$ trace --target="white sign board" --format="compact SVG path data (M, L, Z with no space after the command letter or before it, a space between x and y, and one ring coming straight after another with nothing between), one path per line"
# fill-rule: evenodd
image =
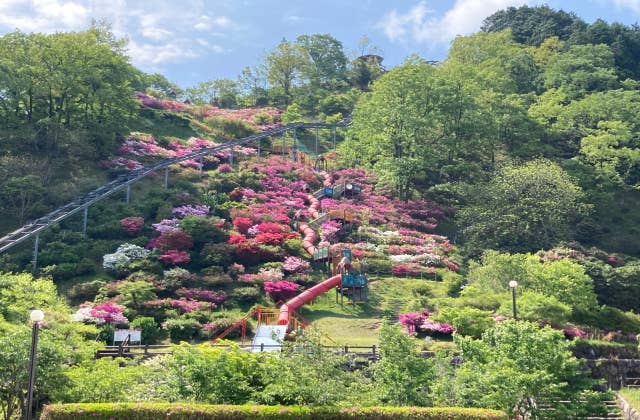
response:
M114 342L123 342L130 335L130 342L141 342L141 329L115 329L114 336Z

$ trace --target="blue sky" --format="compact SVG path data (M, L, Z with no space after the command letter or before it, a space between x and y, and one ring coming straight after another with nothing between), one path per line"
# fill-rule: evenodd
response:
M224 77L235 79L243 68L260 63L265 54L285 38L291 40L302 34L329 33L342 42L348 55L355 56L361 36L367 35L373 45L379 49L387 67L399 64L413 52L433 61L443 58L452 39L457 35L466 35L478 30L483 19L497 10L512 6L546 4L554 8L572 11L589 23L600 17L607 21L632 24L640 21L640 0L397 0L393 1L371 0L286 1L282 0L0 0L0 35L15 30L49 33L59 31L81 30L87 28L92 18L110 21L116 36L129 38L128 53L134 65L146 72L158 72L185 88L202 81Z

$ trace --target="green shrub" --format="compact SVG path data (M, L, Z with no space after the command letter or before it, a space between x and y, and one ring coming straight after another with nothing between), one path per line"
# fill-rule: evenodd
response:
M239 287L233 290L230 294L230 298L234 301L241 304L250 304L258 302L261 296L260 292L257 288L248 286L250 287Z
M256 418L271 419L327 419L331 420L352 419L367 419L390 420L397 419L456 420L508 419L505 413L496 410L450 407L357 407L345 408L326 406L286 406L232 405L212 405L181 403L177 404L163 403L83 403L79 404L57 404L46 406L40 420L85 420L118 418L123 419L154 420L159 418L184 419L220 420L233 419L252 419Z
M214 130L222 131L224 133L233 138L242 138L254 133L255 129L252 125L246 122L236 119L212 116L205 119L204 121L207 126Z
M579 358L594 359L636 359L640 358L640 352L636 343L620 343L597 340L591 340L577 339L572 342L571 349L574 355Z
M306 251L302 248L302 239L286 239L283 245L284 250L291 255L296 256L306 256Z
M445 322L450 324L455 327L458 334L479 338L483 332L491 327L494 323L490 312L470 307L456 308L443 308L437 315L433 316L433 320L439 322Z
M95 280L88 282L79 283L70 288L68 294L69 298L80 301L93 300L99 291L106 283L100 280Z
M164 326L168 331L170 339L174 342L189 341L195 338L201 328L201 324L197 320L186 318L175 318L173 319L169 319L165 321Z
M624 312L617 308L604 305L597 310L582 310L577 308L573 308L572 321L581 325L587 325L601 329L605 329L611 331L621 331L626 334L631 333L637 333L640 329L640 315L629 312Z
M154 344L158 339L162 337L163 332L155 321L153 317L138 317L131 322L130 325L131 328L136 328L141 330L141 338L142 344Z
M392 264L391 260L384 258L371 258L366 260L367 266L367 273L384 274L391 274Z

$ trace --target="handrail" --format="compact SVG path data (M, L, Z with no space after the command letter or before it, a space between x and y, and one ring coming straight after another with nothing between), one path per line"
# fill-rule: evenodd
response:
M177 163L218 152L268 137L274 136L292 130L310 128L330 128L345 127L351 124L351 118L347 118L332 124L317 122L302 122L294 123L261 132L242 138L233 140L217 146L200 149L188 154L176 157L163 159L149 166L143 167L122 175L98 188L77 198L71 202L49 213L42 217L11 232L0 238L0 253L1 253L38 234L52 225L58 223L80 211L88 208L95 203L104 199L111 195L128 187L139 180L159 170Z

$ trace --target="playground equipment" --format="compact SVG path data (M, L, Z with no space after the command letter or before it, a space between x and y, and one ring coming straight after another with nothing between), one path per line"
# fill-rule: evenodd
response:
M338 300L338 290L341 297L340 303L343 307L344 296L350 292L354 307L356 303L356 292L358 292L360 301L366 301L367 295L367 279L365 275L354 270L351 262L352 254L350 250L345 248L342 252L343 256L340 263L334 264L334 268L339 267L340 273L308 289L283 304L280 309L277 325L289 325L291 312L330 290L332 288L336 288L336 304ZM303 235L303 248L315 259L329 257L329 250L325 247L321 252L314 244L317 235L314 229L308 222L298 222L298 229ZM319 214L320 203L316 194L310 194L306 197L310 204L308 211L311 216L315 218L314 223L318 225L318 220L326 216ZM331 177L325 173L325 189L331 182Z

